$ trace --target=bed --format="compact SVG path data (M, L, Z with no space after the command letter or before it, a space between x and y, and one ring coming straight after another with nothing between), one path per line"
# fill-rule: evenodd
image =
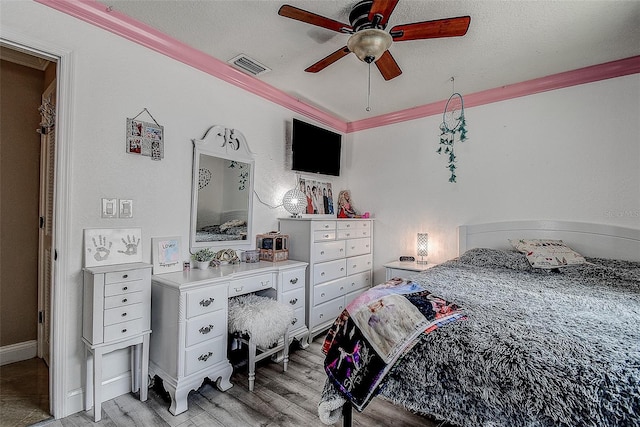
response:
M369 392L415 412L461 427L492 426L640 426L640 230L614 226L554 221L518 221L459 227L459 257L408 278L380 285L368 292L394 292L414 296L411 290L417 290L439 304L427 330L402 343L395 358L378 362L361 349L368 349L359 340L357 356L350 346L362 331L356 315L357 309L350 305L328 332L323 348L327 353L325 368L328 375L318 408L320 419L327 424L335 423L344 414L344 425L350 425L352 405L363 411L370 401ZM577 258L566 265L544 268L532 265L528 255L515 250L510 241L517 243L521 240L542 239L561 240L585 259L583 263ZM368 376L354 376L353 371L367 372ZM350 377L339 377L348 370Z
M247 220L233 219L220 224L207 225L201 227L196 230L196 242L217 242L222 241L247 240Z

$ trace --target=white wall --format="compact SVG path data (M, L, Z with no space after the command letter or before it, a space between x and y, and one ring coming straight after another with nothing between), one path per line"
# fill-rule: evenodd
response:
M640 74L543 93L465 110L469 140L456 144L458 183L448 183L447 157L436 154L439 142L441 115L356 133L350 148L348 176L354 204L358 210L371 212L375 218L374 264L376 269L375 282L385 279L381 265L404 254L415 255L416 232L428 232L430 236L430 260L437 262L457 256L456 227L461 224L523 219L553 219L592 222L640 228Z
M279 205L285 192L297 185L295 175L285 165L285 134L294 114L290 111L169 58L45 6L28 1L3 2L0 26L4 34L71 52L73 85L71 96L72 120L69 139L60 142L68 147L71 154L72 182L67 190L71 195L70 218L72 229L69 236L57 236L69 240L69 253L59 253L58 265L65 264L68 275L57 283L59 294L64 296L67 309L62 326L68 341L65 360L57 362L64 367L64 409L55 416L63 417L82 409L83 352L81 334L83 229L106 227L143 227L143 259L150 263L150 237L155 236L182 236L183 245L187 246L190 220L191 192L192 138L201 138L211 125L220 125L241 130L255 156L255 189L260 199L271 206ZM160 161L125 153L125 120L135 116L145 107L165 129L164 159ZM254 234L278 229L277 217L289 215L281 208L274 209L263 204L254 195ZM100 200L104 197L133 199L133 219L101 219ZM104 377L126 385L128 370L126 354L121 352L107 356ZM185 261L190 257L186 246L183 251ZM143 113L141 120L152 121ZM340 179L331 179L339 187Z

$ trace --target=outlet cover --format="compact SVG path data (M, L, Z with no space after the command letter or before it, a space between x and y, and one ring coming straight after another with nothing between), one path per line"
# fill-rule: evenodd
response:
M102 198L102 207L101 214L102 218L117 218L118 215L117 200L116 198Z
M119 214L120 218L132 218L133 216L133 200L129 199L120 199L119 204Z

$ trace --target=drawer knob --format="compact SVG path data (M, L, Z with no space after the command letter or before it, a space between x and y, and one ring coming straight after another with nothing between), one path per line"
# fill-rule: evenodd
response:
M325 223L324 228L329 228L329 226L330 225L326 224Z
M298 319L296 318L294 318L291 323L293 325L295 325L297 323Z
M323 318L323 314L321 313L319 316L319 318Z
M128 274L124 274L122 277L125 279L128 278Z
M216 300L212 297L209 297L211 298L204 300L206 299L201 300L199 304L204 307L208 307L209 305L215 301Z
M127 331L126 327L124 330L123 328L121 332L123 333L126 333Z
M125 286L121 289L124 291L128 290L128 288L129 287Z
M342 248L341 247L339 251L342 252L345 250Z
M236 287L234 288L235 292L241 292L243 288L243 286L239 287L240 288Z
M324 238L329 238L329 236L330 235L326 234L325 233Z
M214 329L214 325L210 324L210 325L203 327L200 328L199 331L202 334L207 334L209 333Z
M322 292L321 297L324 297L325 295L325 293L323 293Z
M127 313L125 312L121 314L122 317L126 317L127 315Z
M290 280L291 285L292 284L296 284L298 282L298 278L297 277Z
M295 305L296 304L298 300L297 298L293 298L293 299L289 301L291 305Z
M125 303L129 300L127 298L123 298L122 302Z
M205 354L201 354L198 358L198 360L202 361L206 361L214 354L211 352L209 352Z
M320 254L323 255L326 253L323 251L321 251Z
M344 287L342 286L341 285L340 290L344 290Z
M325 274L325 272L321 272L321 276L324 276Z
M340 271L344 271L344 268L342 267L341 266Z
M264 286L262 287L269 286L270 281L268 280L266 281L261 281L261 285Z

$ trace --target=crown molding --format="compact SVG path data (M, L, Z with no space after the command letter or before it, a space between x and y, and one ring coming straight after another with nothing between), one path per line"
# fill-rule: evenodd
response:
M350 133L426 117L442 113L446 102L445 100L352 122L347 122L291 96L280 90L240 71L223 62L166 35L149 26L111 9L93 0L34 0L37 2L92 24L170 57L306 117L344 133ZM473 107L567 87L633 74L640 73L640 55L548 76L465 95L465 107Z

